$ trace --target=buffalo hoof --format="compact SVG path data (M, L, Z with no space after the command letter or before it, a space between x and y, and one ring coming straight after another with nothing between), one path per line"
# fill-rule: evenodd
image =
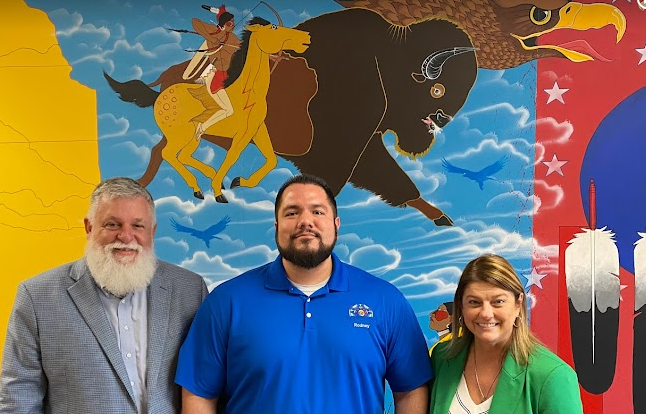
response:
M228 203L228 201L224 194L221 194L215 197L216 202L221 203Z
M241 177L237 177L233 179L230 186L230 189L236 188L241 186Z
M453 226L454 224L452 220L445 214L441 214L443 215L438 218L434 220L433 220L436 226Z
M194 193L194 197L195 197L202 200L204 199L204 196L202 192L201 191L197 191L195 192Z

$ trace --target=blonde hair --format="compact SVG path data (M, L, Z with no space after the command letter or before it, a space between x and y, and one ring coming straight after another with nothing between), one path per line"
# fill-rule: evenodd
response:
M516 300L522 297L519 316L515 321L507 349L518 364L527 365L531 353L540 343L530 331L528 323L527 301L523 286L511 264L501 256L491 254L478 257L467 264L460 278L454 297L454 310L452 318L452 332L458 332L462 315L462 307L464 293L468 285L473 282L485 282L512 293ZM461 335L454 335L450 342L447 357L454 357L463 349L471 344L474 339L474 334L464 327Z

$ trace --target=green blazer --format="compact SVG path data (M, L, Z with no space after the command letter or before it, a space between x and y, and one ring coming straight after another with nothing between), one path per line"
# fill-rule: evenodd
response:
M510 354L506 356L489 412L491 414L582 414L583 411L577 376L573 369L558 357L543 346L539 346L531 355L527 366L519 365ZM439 343L431 355L431 361L435 374L430 395L430 414L447 414L466 364L467 347L450 360L445 357L449 342Z

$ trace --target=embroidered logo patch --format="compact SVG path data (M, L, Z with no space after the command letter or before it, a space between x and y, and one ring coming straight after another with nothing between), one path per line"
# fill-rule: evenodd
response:
M352 317L358 316L359 317L368 317L372 318L373 316L373 312L370 308L370 307L364 304L356 304L349 308L349 316Z

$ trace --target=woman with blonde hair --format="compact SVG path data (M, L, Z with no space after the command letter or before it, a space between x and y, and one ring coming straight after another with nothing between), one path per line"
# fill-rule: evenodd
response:
M577 377L573 369L539 342L529 330L526 297L523 286L510 263L498 255L484 255L468 263L461 276L455 294L451 331L456 332L461 328L461 335L454 335L449 342L440 343L434 350L431 357L435 378L431 385L430 414L492 413L572 414L583 413Z

